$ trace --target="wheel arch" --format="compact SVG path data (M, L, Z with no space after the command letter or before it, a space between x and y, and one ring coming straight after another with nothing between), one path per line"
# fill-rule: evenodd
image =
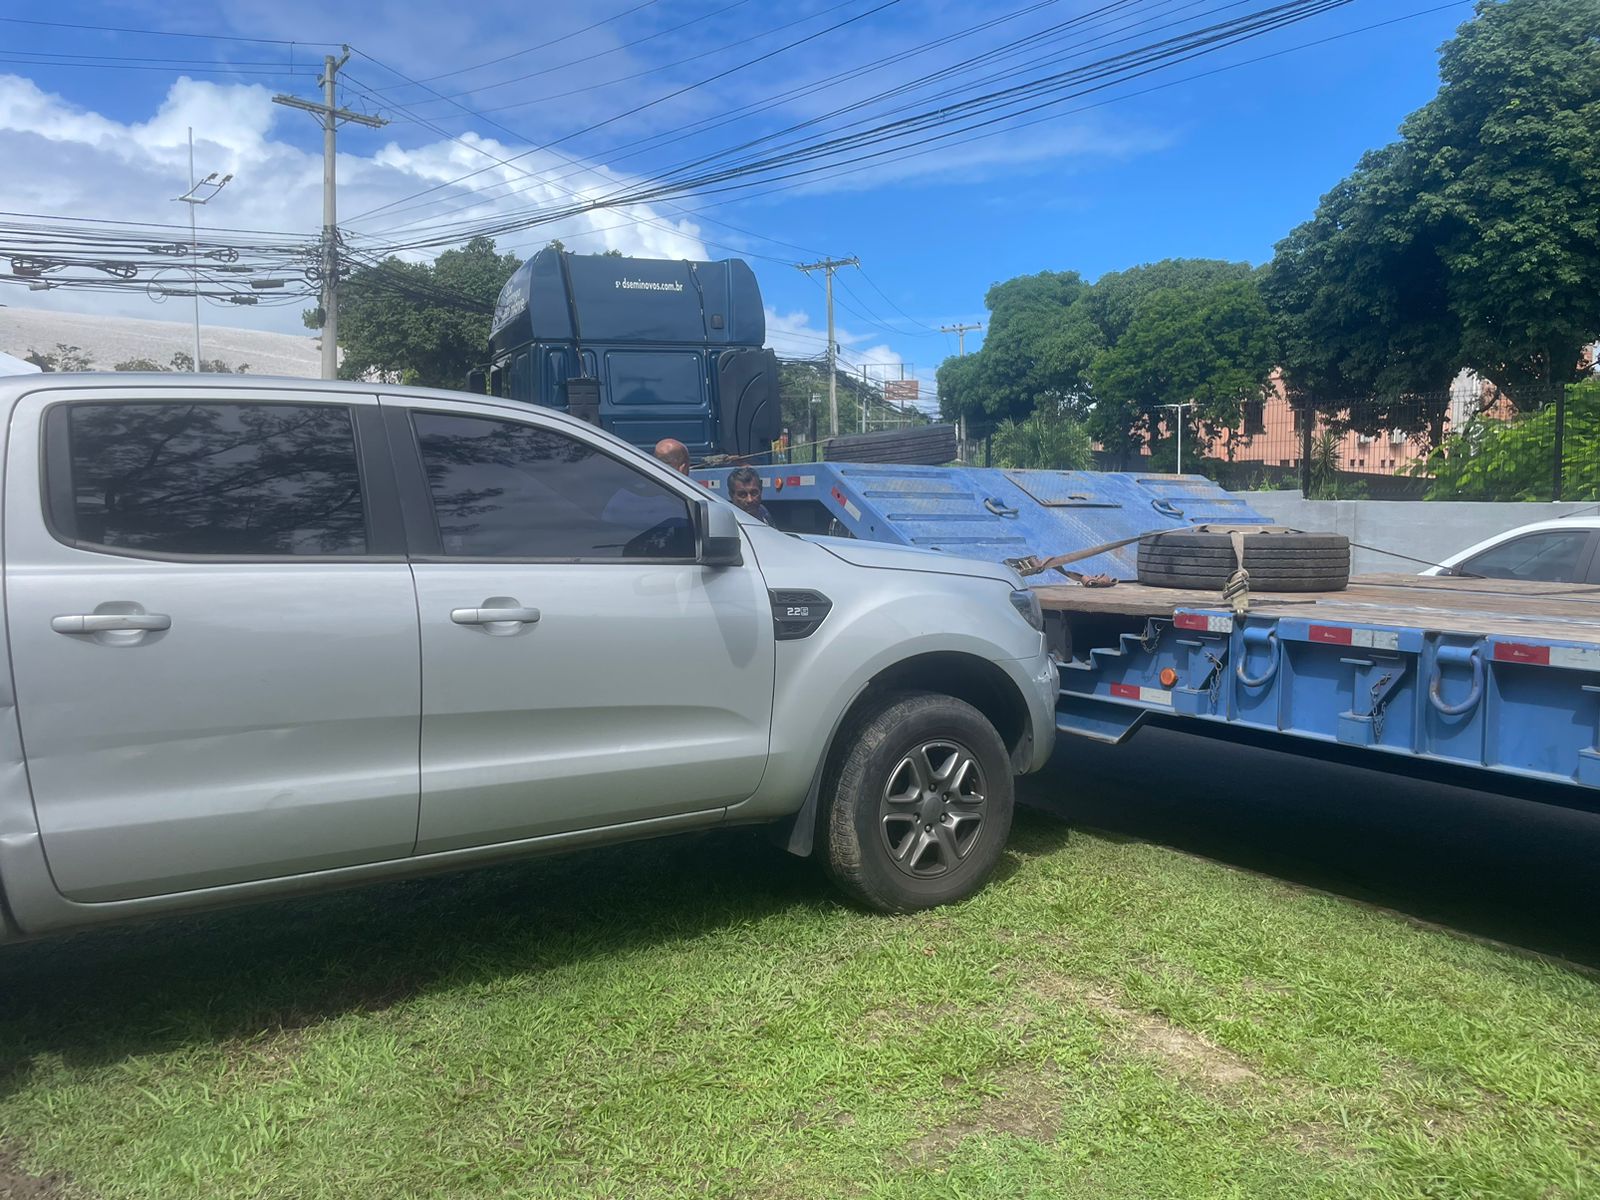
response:
M951 696L970 704L990 722L1005 744L1014 770L1026 769L1033 737L1028 704L1018 685L998 666L983 657L960 651L929 651L890 664L864 684L836 720L817 763L804 802L790 822L777 825L778 842L793 855L809 857L816 845L822 785L844 745L840 735L884 702L887 696L910 691L922 691Z

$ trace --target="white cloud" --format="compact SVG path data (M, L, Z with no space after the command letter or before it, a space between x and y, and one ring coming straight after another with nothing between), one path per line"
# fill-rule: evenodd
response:
M291 121L311 122L310 116L274 105L267 87L178 79L148 119L123 122L76 106L16 75L0 75L0 211L180 226L188 215L173 199L188 187L188 128L194 128L196 171L233 174L232 183L200 212L202 226L286 232L314 241L321 226L322 158L311 136L290 138ZM552 154L534 154L506 168L485 155L509 160L524 149L468 134L461 144L442 139L404 148L395 140L344 134L339 157L341 222L488 164L493 169L464 186L515 181L516 190L480 200L446 188L426 198L440 201L422 210L379 214L352 227L377 236L356 246L381 248L388 228L418 216L428 223L465 220L572 202L572 192L591 196L628 183L628 177L585 163L566 181L529 183L520 172L564 174L575 168ZM579 216L500 239L501 249L529 252L556 236L576 250L616 249L639 256L707 258L696 224L645 204ZM35 293L7 287L3 302L45 308L146 317L176 315L156 307L143 292L53 290ZM277 307L206 309L206 322L303 333L299 304Z

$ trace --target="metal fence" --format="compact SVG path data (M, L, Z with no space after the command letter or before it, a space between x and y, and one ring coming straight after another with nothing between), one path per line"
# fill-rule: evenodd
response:
M1474 379L1444 392L1410 395L1394 399L1325 400L1296 405L1280 394L1246 404L1237 424L1222 425L1191 419L1184 429L1181 470L1209 476L1231 490L1296 489L1312 499L1600 500L1600 380L1509 397ZM1162 426L1130 455L1095 454L1098 467L1109 470L1179 470L1176 430Z

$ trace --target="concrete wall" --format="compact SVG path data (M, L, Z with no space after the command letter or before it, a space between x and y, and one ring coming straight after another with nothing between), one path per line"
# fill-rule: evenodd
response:
M1294 492L1249 492L1235 494L1275 522L1310 532L1337 532L1352 540L1352 570L1355 574L1420 572L1426 565L1396 555L1435 563L1479 541L1524 524L1579 513L1600 514L1600 506L1592 502L1558 503L1514 503L1405 501L1307 501Z

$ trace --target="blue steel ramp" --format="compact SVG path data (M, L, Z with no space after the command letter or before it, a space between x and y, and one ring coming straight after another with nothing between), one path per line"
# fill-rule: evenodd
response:
M765 499L779 527L826 533L814 519L823 511L855 538L926 548L989 561L1067 553L1157 530L1208 524L1271 524L1270 520L1202 476L869 464L823 463L758 467ZM1073 569L1128 580L1136 578L1136 544L1076 562ZM695 477L713 489L723 488L729 469L694 471Z

